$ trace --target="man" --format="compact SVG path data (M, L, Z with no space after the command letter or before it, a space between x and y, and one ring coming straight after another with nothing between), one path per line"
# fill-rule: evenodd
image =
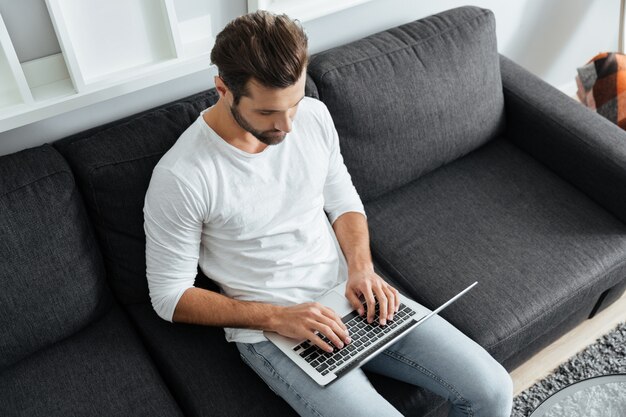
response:
M357 415L392 416L400 413L374 390L361 369L354 370L327 387L320 387L263 337L263 329L290 337L309 340L323 349L332 350L315 332L325 334L339 349L350 343L350 336L337 313L313 301L329 289L347 280L345 297L364 315L358 299L362 296L371 307L375 297L381 305L380 326L392 319L399 303L397 290L374 272L369 247L368 228L364 209L341 157L337 134L327 109L321 102L304 96L308 57L307 38L300 25L287 17L258 12L234 19L217 37L211 58L219 73L214 82L220 98L215 105L204 111L156 166L145 201L147 275L153 307L164 320L225 327L227 341L236 342L244 361L301 415ZM437 315L365 365L367 369L429 389L451 401L450 416L508 416L511 408L511 380L505 371L483 349ZM197 265L221 287L221 294L193 287ZM374 309L367 308L368 321L372 322Z

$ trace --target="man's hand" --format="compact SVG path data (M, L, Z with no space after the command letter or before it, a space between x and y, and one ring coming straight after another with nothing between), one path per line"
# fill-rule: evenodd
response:
M397 312L400 304L400 299L398 291L393 287L387 283L378 275L374 271L372 267L367 269L350 270L345 295L353 307L362 317L364 313L364 309L359 298L361 295L365 299L367 307L367 319L369 323L373 322L375 314L375 305L377 299L379 304L379 321L380 325L386 325L387 320L393 320L394 313Z
M315 302L311 302L287 307L279 307L277 313L273 319L272 330L284 336L297 339L307 339L320 348L328 352L333 352L333 347L324 342L316 332L323 334L327 338L338 348L342 348L346 344L350 343L350 340L347 329L339 316L331 309Z
M359 297L363 296L366 301L368 314L367 318L370 323L375 319L375 296L379 303L380 324L385 325L388 320L392 320L394 313L398 310L400 302L397 290L388 284L374 272L370 250L369 235L366 217L360 212L346 212L337 218L333 224L333 228L348 265L348 281L346 287L346 296L353 308L357 310L361 316L365 313Z

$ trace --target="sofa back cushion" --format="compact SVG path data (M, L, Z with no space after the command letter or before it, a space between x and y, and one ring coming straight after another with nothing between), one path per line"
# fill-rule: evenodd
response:
M119 301L125 304L149 301L145 260L145 236L143 226L143 213L144 199L154 167L163 155L198 116L200 112L214 103L218 97L215 91L211 90L174 103L170 104L58 141L54 145L69 162L81 191L101 245L107 272L107 277Z
M428 172L468 153L498 135L503 130L504 106L495 33L495 19L490 11L472 7L462 7L422 19L313 56L308 70L315 83L319 97L328 107L338 131L344 160L362 200L367 201L416 179Z
M110 309L110 298L106 285L101 257L79 193L69 167L62 157L49 144L10 155L0 157L0 370L26 356L76 332Z

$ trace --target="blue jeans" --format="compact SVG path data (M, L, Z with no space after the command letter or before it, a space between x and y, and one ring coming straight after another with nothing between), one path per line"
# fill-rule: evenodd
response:
M512 405L512 382L507 371L481 347L439 316L435 315L364 365L361 369L352 370L326 387L319 386L269 341L251 344L237 343L242 358L267 384L275 393L283 398L302 416L347 416L351 415L383 417L402 415L375 390L365 375L363 369L425 388L450 401L450 416L499 417L510 416Z

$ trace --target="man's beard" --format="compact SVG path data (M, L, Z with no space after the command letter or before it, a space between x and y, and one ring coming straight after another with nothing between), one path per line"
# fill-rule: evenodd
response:
M260 141L268 145L276 145L280 143L285 139L286 133L279 130L274 130L262 132L255 129L246 121L235 106L230 106L231 113L236 122L240 125L239 126L254 136Z

